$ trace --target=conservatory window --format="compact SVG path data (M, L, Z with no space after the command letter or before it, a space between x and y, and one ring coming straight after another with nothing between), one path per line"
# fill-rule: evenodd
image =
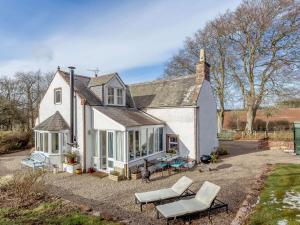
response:
M139 131L135 131L135 154L136 158L142 157L141 156L140 148L139 141Z
M39 136L40 141L39 145L40 151L41 151L45 150L43 148L43 133L39 133L40 138Z
M95 138L96 136L95 140L96 138L95 143L96 141L94 150L93 155L94 157L98 157L99 156L98 152L99 154L100 144L100 135L99 137L100 133L99 131L95 131Z
M154 135L153 128L149 128L148 130L148 134L149 150L149 154L153 154L154 150Z
M163 127L159 128L159 151L163 151L163 128L161 128Z
M128 140L129 156L129 160L133 160L134 158L134 149L133 144L134 146L134 140L133 131L129 131L128 134Z
M59 153L59 134L57 133L52 133L52 153L56 154Z
M124 161L123 152L123 132L117 131L116 134L116 160L124 162L122 161Z
M48 153L48 133L44 133L44 152Z
M174 135L168 135L168 140L167 153L177 154L179 149L178 140L178 136Z
M147 144L147 129L142 129L141 132L141 143L140 141L141 146L141 150L142 156L146 156L147 154L147 149L148 151Z

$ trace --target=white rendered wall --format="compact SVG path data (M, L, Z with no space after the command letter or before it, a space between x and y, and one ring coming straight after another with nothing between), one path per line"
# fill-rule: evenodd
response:
M199 106L198 113L198 143L199 149L198 147L199 156L204 155L208 155L218 146L217 131L217 109L215 99L213 95L212 89L208 81L204 80L201 88L197 104Z
M36 121L36 125L42 122L51 116L58 110L62 116L70 126L70 88L67 82L63 79L59 73L56 73L51 83L40 104L39 109L39 115ZM77 134L77 141L79 146L77 149L79 153L79 158L82 159L83 155L83 109L80 96L76 93L76 100L74 106L76 112L74 116L76 119L76 121L73 129L77 128L77 131L74 130L74 134ZM61 104L54 104L54 89L61 88L62 92L62 100ZM81 159L81 163L83 163L82 161Z
M165 122L166 126L165 127L165 134L175 134L179 136L179 151L182 156L188 156L194 159L195 157L195 142L194 129L195 131L194 123L195 125L194 118L195 118L194 113L194 107L183 107L181 108L149 108L145 110L149 114Z
M125 127L104 114L100 112L96 109L93 108L94 121L93 122L93 128L97 130L112 130L125 131Z

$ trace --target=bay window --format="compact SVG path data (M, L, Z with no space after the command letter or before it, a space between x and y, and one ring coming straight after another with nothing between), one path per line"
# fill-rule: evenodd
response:
M53 133L51 134L52 138L51 137L52 141L52 153L56 154L59 153L59 134L57 133Z
M48 153L48 133L44 133L44 152L47 153Z

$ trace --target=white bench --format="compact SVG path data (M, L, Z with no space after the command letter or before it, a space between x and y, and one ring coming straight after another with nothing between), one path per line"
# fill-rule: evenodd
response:
M30 167L34 169L39 168L45 168L48 164L48 156L41 152L33 152L29 157L22 160L21 163L22 167L23 165L29 167Z

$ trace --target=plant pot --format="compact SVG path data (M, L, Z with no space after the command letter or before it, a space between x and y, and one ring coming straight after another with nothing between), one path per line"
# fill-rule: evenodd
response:
M66 163L71 164L75 164L75 162L76 162L74 157L66 157L67 161Z
M141 179L142 175L141 173L133 173L132 175L131 173L131 177L134 181L135 180Z
M75 172L77 175L81 175L82 173L82 172L81 168L79 168L75 170Z

